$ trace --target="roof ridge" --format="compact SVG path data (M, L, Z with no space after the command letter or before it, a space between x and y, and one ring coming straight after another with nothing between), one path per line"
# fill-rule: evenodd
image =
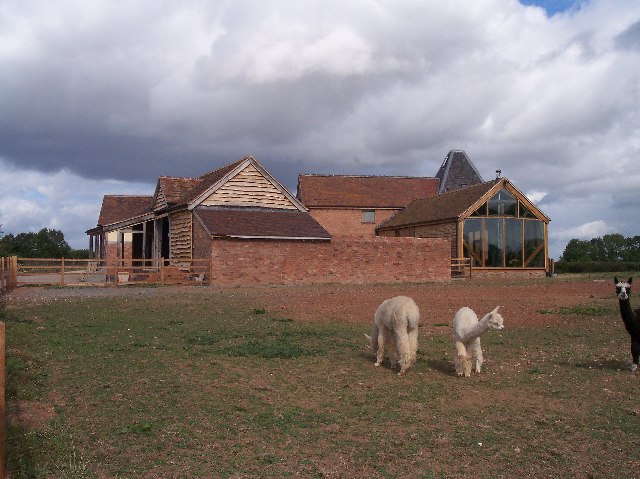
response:
M435 176L423 176L401 175L370 175L348 174L347 175L341 174L332 174L310 173L308 174L302 173L297 176L302 177L331 177L354 178L382 178L413 179L435 179Z

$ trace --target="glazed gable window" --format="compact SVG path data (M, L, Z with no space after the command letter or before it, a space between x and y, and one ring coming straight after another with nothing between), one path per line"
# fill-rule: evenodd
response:
M463 256L471 259L474 266L478 267L499 268L543 268L545 264L545 258L546 252L544 236L545 232L544 222L538 219L525 204L504 188L497 192L473 212L463 223Z

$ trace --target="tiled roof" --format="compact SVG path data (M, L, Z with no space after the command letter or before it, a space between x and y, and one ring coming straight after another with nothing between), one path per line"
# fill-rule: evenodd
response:
M159 186L164 194L167 204L171 206L188 203L196 198L210 187L221 179L236 167L242 162L248 159L247 157L196 178L189 178L171 177L163 176L159 178Z
M230 237L286 238L321 239L330 239L329 233L314 219L306 212L295 210L285 210L258 208L240 208L198 207L194 209L195 216L199 218L211 236Z
M153 196L113 195L105 195L103 201L98 221L99 226L108 225L150 213L153 203Z
M411 203L405 208L397 213L386 221L379 225L377 229L387 229L446 220L459 218L464 212L487 193L498 183L504 180L504 178L471 186L467 188L447 192L437 196L417 200Z
M432 196L437 194L439 182L437 178L419 177L364 176L318 175L299 175L298 182L298 198L307 208L332 207L363 208L400 208L405 206L415 199Z
M464 151L460 150L451 150L443 162L435 177L440 180L439 193L441 193L467 187L476 184L482 183L483 180L478 171Z

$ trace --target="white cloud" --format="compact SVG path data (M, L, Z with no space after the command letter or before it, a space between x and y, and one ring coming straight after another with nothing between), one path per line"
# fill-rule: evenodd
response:
M106 180L88 180L65 170L50 174L40 172L33 170L22 170L11 166L0 160L0 168L3 180L0 192L0 230L5 234L17 234L25 232L36 232L43 228L58 229L64 233L66 241L74 248L87 248L88 240L85 231L96 225L103 195L108 194L153 194L153 185Z
M579 239L584 240L604 236L604 235L616 232L618 230L613 226L608 224L602 220L597 220L583 224L564 230L555 231L553 235L555 239L564 239L562 240Z

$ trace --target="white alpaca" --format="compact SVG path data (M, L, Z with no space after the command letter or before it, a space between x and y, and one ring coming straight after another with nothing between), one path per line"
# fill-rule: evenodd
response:
M488 330L500 330L504 328L502 316L498 312L499 306L479 320L475 312L467 307L462 307L455 315L453 321L454 364L457 376L470 377L472 369L472 359L475 372L480 373L483 361L483 356L481 346L480 336Z
M405 296L398 296L384 301L375 312L371 336L365 334L371 348L376 354L376 361L375 366L380 366L385 356L385 348L392 366L395 367L399 352L400 375L404 374L416 360L418 341L418 329L420 316L419 309L413 299Z

